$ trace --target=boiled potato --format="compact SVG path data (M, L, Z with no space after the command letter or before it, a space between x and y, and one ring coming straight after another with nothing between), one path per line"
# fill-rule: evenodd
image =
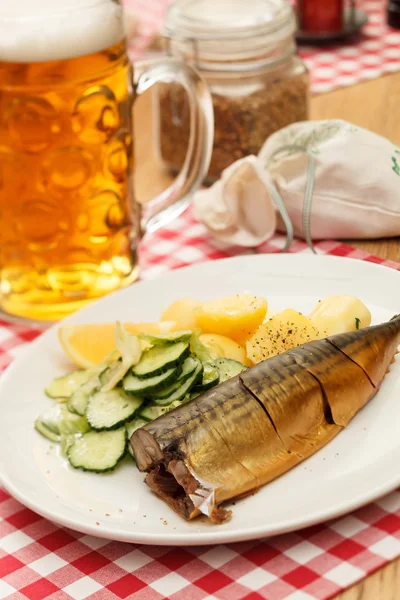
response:
M263 323L267 322L268 321L273 317L280 312L281 311L279 311L275 309L270 309L268 306L268 310L266 315L263 321Z
M243 364L250 365L246 355L246 351L244 347L226 336L210 333L200 335L200 340L210 351L214 359L219 358L227 358L235 360Z
M194 310L202 305L201 301L191 298L183 298L172 303L162 312L161 321L175 321L175 331L184 330L192 330L196 328L196 318L194 314Z
M319 330L321 338L340 333L349 332L361 328L369 326L371 322L371 314L367 307L356 297L349 295L332 295L325 298L318 302L316 306L310 314L309 317L314 326Z
M318 339L318 331L307 317L300 313L292 309L287 309L275 315L260 326L254 334L246 344L246 350L248 358L253 362L257 363L276 355L283 353L302 344Z
M253 335L258 326L262 323L267 311L268 305L266 299L245 294L238 294L232 296L220 298L206 302L195 309L197 327L201 329L204 333L215 333L226 336L242 344ZM176 318L172 319L172 315L168 315L170 320L176 320Z

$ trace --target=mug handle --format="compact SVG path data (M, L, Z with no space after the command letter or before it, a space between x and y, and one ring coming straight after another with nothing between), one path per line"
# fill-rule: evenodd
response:
M188 95L190 111L190 134L187 154L181 170L172 184L152 200L141 205L141 235L153 232L180 215L188 205L192 196L200 186L207 173L211 158L214 133L214 120L212 100L211 95L205 82L194 68L178 60L171 58L136 61L133 67L133 78L136 94L140 95L154 84L158 82L181 84Z

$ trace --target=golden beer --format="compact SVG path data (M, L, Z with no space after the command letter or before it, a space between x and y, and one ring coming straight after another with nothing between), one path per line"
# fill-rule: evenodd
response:
M1 291L3 308L8 312L32 318L58 318L88 301L133 281L137 275L135 228L136 222L131 210L132 203L132 140L130 68L125 49L125 42L121 41L107 49L78 58L32 63L0 63L1 114L0 127L0 211Z
M154 62L142 61L132 69L127 56L122 6L119 0L20 0L3 6L0 16L0 308L11 314L34 319L56 320L98 297L131 283L138 277L137 249L140 233L153 231L182 211L204 177L211 155L213 126L211 96L196 72L179 61L166 59ZM189 144L187 167L175 185L147 205L143 213L133 197L133 150L132 105L135 97L157 81L180 80L191 97L193 143Z

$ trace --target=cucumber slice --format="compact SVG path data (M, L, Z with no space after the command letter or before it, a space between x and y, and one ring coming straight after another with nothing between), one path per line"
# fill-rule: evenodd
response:
M128 450L128 452L135 460L135 458L132 447L130 443L130 439L135 431L141 427L142 427L148 423L144 419L138 418L133 421L133 422L129 423L126 425L128 440L127 446Z
M49 409L42 414L39 419L46 428L59 436L63 434L85 433L89 430L89 426L86 417L78 415L69 411L67 407L63 404L59 404Z
M139 417L146 421L147 422L155 420L157 418L166 412L168 412L169 407L151 406L147 405L139 414Z
M185 398L179 401L175 401L166 406L160 406L148 405L141 411L139 416L147 422L152 421L164 414L171 411L176 408L180 406L190 400L190 396L188 393Z
M203 344L200 340L199 335L200 337L201 331L199 330L195 330L191 338L190 344L192 353L199 359L203 362L211 361L213 357L212 356L209 348Z
M174 332L170 333L156 335L150 334L140 334L139 337L147 341L155 346L160 345L164 346L171 343L184 342L189 342L192 335L192 331L187 330L187 331Z
M202 380L203 369L203 365L199 362L193 374L182 383L178 388L174 390L172 394L166 398L153 400L154 405L159 406L166 406L176 401L182 400L198 382Z
M220 375L217 367L212 363L204 363L203 365L204 369L201 383L195 386L192 392L202 392L207 390L215 386L219 383Z
M74 392L68 400L67 406L70 411L82 416L85 415L85 412L90 395L89 393L84 392L82 388L80 388Z
M86 433L90 428L86 416L77 415L68 411L68 417L60 421L59 426L59 430L61 435L66 434L71 434Z
M241 363L233 359L223 358L219 358L213 361L213 363L217 368L219 372L219 379L221 383L229 379L234 377L248 368Z
M37 418L35 421L34 426L37 431L43 436L49 440L56 443L60 442L61 437L60 436L60 435L49 429L40 419L41 418Z
M53 379L46 387L44 391L49 398L69 398L74 391L75 391L92 376L92 373L87 370L77 370L66 375Z
M163 373L145 379L141 379L132 374L125 376L122 383L124 390L129 393L147 396L167 386L179 376L180 368L176 367L172 367Z
M139 417L126 424L128 439L130 439L132 435L136 430L145 425L146 425L147 421Z
M67 454L70 464L75 468L99 473L113 470L124 456L126 452L127 442L127 433L125 427L112 431L100 431L102 432L91 431L83 435L75 441L73 445L68 449Z
M117 429L126 422L132 419L142 404L143 399L125 393L122 389L117 388L107 392L98 392L90 397L86 410L86 415L89 425L96 431Z
M77 435L73 434L62 434L61 437L60 442L60 446L61 452L64 457L68 457L68 452L69 450L75 442L77 438Z
M88 401L91 395L101 387L101 377L111 369L107 366L92 376L89 380L80 386L69 398L67 406L70 411L83 416L85 413Z
M164 372L177 365L181 364L190 353L190 348L189 343L183 342L178 342L178 343L161 346L156 346L144 352L139 362L133 367L132 372L135 375L140 378L149 378Z
M182 383L192 375L201 363L197 358L189 356L190 357L186 358L182 366L182 369L180 374L177 378L175 382L158 392L152 393L152 399L161 399L169 397L170 395L182 385Z

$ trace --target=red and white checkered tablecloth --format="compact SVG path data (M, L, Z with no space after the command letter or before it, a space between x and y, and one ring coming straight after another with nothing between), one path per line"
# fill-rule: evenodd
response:
M229 545L180 548L127 544L84 535L55 525L24 507L0 488L0 599L21 600L105 600L129 598L135 600L307 600L330 598L400 555L400 490L393 492L379 501L334 521L282 536ZM246 253L250 251L216 242L194 218L189 210L168 227L144 240L141 250L142 279L152 278L167 270L203 261ZM41 330L13 322L4 317L0 321L0 367L5 368ZM316 244L319 253L351 257L382 264L400 270L400 264L382 260L337 242L327 241ZM257 252L279 252L284 240L279 235L258 248ZM309 252L303 241L296 240L290 252Z
M400 31L389 27L386 22L386 11L388 0L358 0L357 6L367 12L369 20L362 30L362 34L359 38L321 47L313 47L299 46L299 53L309 68L312 82L311 89L313 93L320 93L329 91L339 87L352 85L358 82L376 78L384 74L400 70ZM136 59L142 56L151 38L160 31L165 13L169 0L124 0L125 5L139 18L139 28L138 37L131 43L130 47L132 58Z

